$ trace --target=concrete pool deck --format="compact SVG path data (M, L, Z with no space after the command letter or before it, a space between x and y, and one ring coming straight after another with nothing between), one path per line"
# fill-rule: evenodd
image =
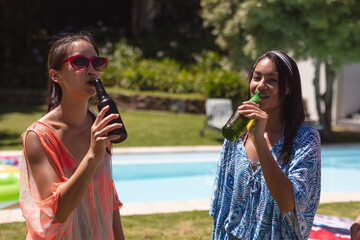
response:
M121 210L121 215L125 216L130 215L135 215L176 212L197 211L208 211L210 206L210 199L205 200L194 200L171 202L140 203L125 204L125 202ZM171 152L215 151L220 151L222 146L192 146L188 147L184 146L185 147L144 147L116 148L112 149L114 153L148 153ZM325 193L321 194L320 203L346 202L355 201L360 201L360 192L346 192L342 193ZM0 210L0 223L23 222L24 220L18 207L13 209L6 209ZM22 151L0 151L0 155L5 156L20 156Z

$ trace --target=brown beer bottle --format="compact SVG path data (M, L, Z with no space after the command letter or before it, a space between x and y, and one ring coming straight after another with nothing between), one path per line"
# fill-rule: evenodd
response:
M119 143L123 141L127 138L127 133L123 122L118 111L116 104L108 95L105 90L100 79L96 79L94 83L98 97L99 101L98 106L98 110L101 111L101 109L108 105L110 107L107 112L106 111L105 117L112 113L119 114L118 118L111 121L108 125L115 123L119 123L123 124L122 128L113 130L114 131L109 132L109 135L120 135L120 138L110 141L113 143Z

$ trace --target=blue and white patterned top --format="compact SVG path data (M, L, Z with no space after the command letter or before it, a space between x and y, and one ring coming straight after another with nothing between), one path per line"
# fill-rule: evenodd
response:
M214 189L211 202L210 213L214 220L213 239L220 240L242 239L247 240L264 239L299 239L296 237L301 235L301 239L307 239L310 233L314 217L320 200L321 166L321 147L319 133L311 127L301 125L293 142L293 159L287 163L283 164L279 163L281 169L292 182L295 205L295 209L288 213L281 213L266 184L260 163L254 172L251 163L248 157L241 139L232 142L225 140L221 153L214 185ZM279 155L284 141L282 137L273 147L270 151L276 160Z

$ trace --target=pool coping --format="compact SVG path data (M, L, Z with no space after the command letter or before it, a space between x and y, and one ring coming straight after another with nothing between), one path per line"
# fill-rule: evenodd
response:
M113 153L127 153L125 154L132 153L157 153L180 152L188 152L211 151L221 151L222 145L199 145L195 146L166 146L144 147L113 147ZM1 152L0 150L0 155L7 156L21 156L22 152L21 150L2 150ZM360 144L358 143L349 143L343 144L345 143L339 144L335 143L333 144L322 144L322 147L331 147L335 146L339 147L354 146L358 146L360 149Z
M146 147L113 147L113 153L158 153L179 152L190 152L213 151L221 151L222 145L198 145L196 146L168 146ZM360 143L333 143L331 144L322 144L321 147L331 147L338 146L336 147L358 146L360 149ZM0 155L7 156L21 156L22 152L21 150L1 150Z
M127 154L134 153L159 153L180 152L191 152L212 151L221 151L222 145L201 145L197 146L169 146L147 147L114 147L112 151L112 152L116 154L121 153ZM4 151L0 151L0 155L5 156L21 156L22 152L21 150L6 150Z

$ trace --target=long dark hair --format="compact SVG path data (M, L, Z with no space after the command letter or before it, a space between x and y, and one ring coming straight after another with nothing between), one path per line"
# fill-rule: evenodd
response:
M47 68L49 73L50 69L60 70L62 66L62 62L67 58L68 51L68 47L73 43L77 41L82 40L87 42L91 44L94 48L97 54L99 55L99 50L97 45L94 39L90 33L86 31L82 31L77 33L71 33L61 36L55 36L53 42L49 51L48 57ZM51 78L49 74L48 77L47 103L48 107L47 112L49 112L55 108L60 104L62 96L62 90L59 84L54 82Z
M284 131L284 143L277 161L286 163L293 157L292 147L293 141L300 126L304 123L305 117L305 110L302 97L301 82L299 71L297 65L294 60L282 51L274 50L266 53L257 59L252 66L248 78L248 83L250 84L255 67L262 59L267 58L271 59L275 63L279 76L279 99L282 103L282 118L285 122ZM286 94L286 88L289 88L289 94ZM244 132L241 136L245 136ZM249 98L250 96L250 90L249 92Z

